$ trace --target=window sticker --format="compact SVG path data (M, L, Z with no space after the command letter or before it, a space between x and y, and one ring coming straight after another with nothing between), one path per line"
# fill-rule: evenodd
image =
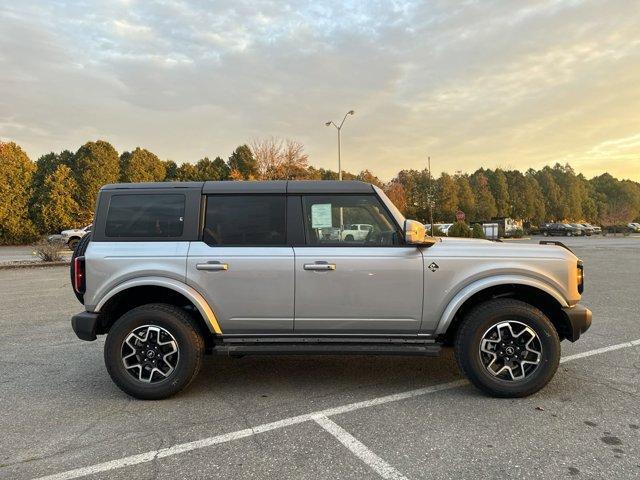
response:
M314 204L311 206L312 228L323 228L332 227L332 211L331 204Z

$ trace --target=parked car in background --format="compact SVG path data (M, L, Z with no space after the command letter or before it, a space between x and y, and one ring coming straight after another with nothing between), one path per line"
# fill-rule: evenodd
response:
M579 231L579 235L582 236L591 236L593 232L593 230L588 228L581 224L575 223L569 224L569 225L573 227L574 227Z
M498 223L500 235L506 238L521 236L523 231L523 224L522 220L516 220L512 218L508 217L493 217L490 222L481 222L484 223Z
M634 222L632 222L627 224L627 226L632 233L640 233L640 223Z
M434 223L434 227L436 231L440 231L443 235L448 236L448 234L449 228L454 224L452 223ZM431 225L427 223L425 226L427 233L431 235L432 234L431 229Z
M540 229L541 233L545 236L577 236L582 235L582 230L579 229L569 224L559 223L549 223L547 224L543 224Z
M436 227L440 229L443 233L443 234L448 236L448 232L451 226L452 228L453 224L454 223L445 223L443 224L435 224L434 227Z
M59 242L67 246L72 250L74 250L80 241L87 233L91 232L92 224L90 224L80 229L72 229L64 230L59 234L51 235L47 238L51 242Z
M373 226L370 224L352 224L347 226L342 232L340 236L342 240L347 241L364 241L369 236L373 229Z
M603 232L602 231L601 227L597 226L587 223L582 223L581 225L588 229L590 229L592 234L600 234Z

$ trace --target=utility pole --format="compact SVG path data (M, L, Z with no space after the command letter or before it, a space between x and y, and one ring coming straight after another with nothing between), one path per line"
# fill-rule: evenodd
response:
M431 170L430 156L428 156L428 162L429 184L429 196L430 214L431 234L432 236L434 231L433 210L434 205L433 190L433 182Z
M332 121L325 122L325 126L329 126L333 125L337 130L338 148L338 178L341 182L342 178L341 157L341 129L343 126L348 115L355 115L355 110L350 110L344 115L343 119L339 125Z

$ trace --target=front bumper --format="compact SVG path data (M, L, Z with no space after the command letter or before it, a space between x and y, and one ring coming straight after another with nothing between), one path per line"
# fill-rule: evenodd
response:
M74 315L71 319L71 324L74 331L78 338L82 340L89 341L97 340L96 334L99 314L85 311Z
M577 304L572 307L566 307L562 309L568 321L568 327L566 333L566 338L572 342L574 342L580 338L581 334L585 332L590 328L592 321L592 311L580 304Z

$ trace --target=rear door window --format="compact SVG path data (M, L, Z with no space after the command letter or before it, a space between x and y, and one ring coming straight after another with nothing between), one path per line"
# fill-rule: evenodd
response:
M112 238L166 238L181 237L183 230L185 207L185 196L181 194L124 194L120 195L113 195L110 200L105 229L105 236Z
M216 246L281 246L286 244L286 197L282 195L210 195L207 199L207 204L203 237L203 241L209 245Z

